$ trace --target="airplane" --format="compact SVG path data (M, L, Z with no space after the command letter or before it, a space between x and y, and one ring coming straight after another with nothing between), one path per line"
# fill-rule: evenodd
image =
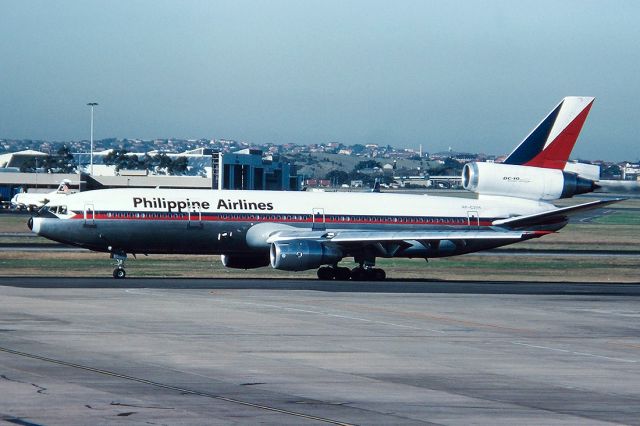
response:
M14 195L11 200L11 207L17 209L26 209L31 211L39 209L46 204L61 197L71 194L69 184L70 186L71 181L67 179L63 179L60 183L57 189L48 193L34 193L24 192Z
M385 270L375 267L376 259L397 257L426 259L466 254L528 240L556 232L567 224L571 215L621 200L600 200L567 207L556 207L551 201L593 191L598 186L594 180L563 170L594 99L590 97L565 97L515 149L503 163L472 162L465 165L462 174L464 188L477 194L477 198L468 198L389 193L295 192L224 190L145 189L137 188L98 190L73 194L51 202L29 220L28 225L35 233L55 241L109 254L117 265L113 272L113 278L125 278L125 262L128 254L220 254L222 262L228 268L248 269L269 266L278 270L295 271L316 269L320 280L385 280ZM338 265L344 258L353 258L357 266L352 269Z

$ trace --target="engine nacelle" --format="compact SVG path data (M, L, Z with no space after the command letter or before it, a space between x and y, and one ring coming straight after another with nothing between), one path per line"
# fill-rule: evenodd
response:
M341 260L343 256L342 252L338 248L315 241L303 240L294 240L286 242L276 242L271 245L270 256L270 260L271 266L275 269L291 271L298 271L310 269L314 269L326 264L336 263Z
M474 162L465 165L462 174L462 181L464 189L480 194L487 195L507 196L535 200L552 200L571 197L578 194L591 192L596 188L596 184L591 180L583 178L574 173L553 169L525 166L494 163Z
M265 255L221 255L221 260L223 265L228 268L239 269L252 269L257 268L264 267L269 265L269 256Z

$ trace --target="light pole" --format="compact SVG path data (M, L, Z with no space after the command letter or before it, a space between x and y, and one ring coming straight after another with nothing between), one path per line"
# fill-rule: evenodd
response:
M99 104L95 102L91 102L86 105L91 107L91 125L90 146L90 175L93 175L93 156L94 144L93 140L94 122L94 107L98 105Z

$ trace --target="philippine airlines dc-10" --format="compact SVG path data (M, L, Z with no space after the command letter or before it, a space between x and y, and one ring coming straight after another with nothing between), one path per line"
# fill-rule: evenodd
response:
M28 222L34 232L52 240L97 251L108 252L119 263L112 276L125 278L124 262L128 254L174 253L179 254L220 254L224 265L231 268L255 268L270 265L276 269L298 271L318 268L318 277L322 279L385 279L384 271L374 267L377 257L431 258L464 254L506 245L552 233L563 227L574 212L602 206L613 201L596 201L571 207L557 208L550 201L592 191L597 185L594 181L563 170L593 101L592 97L567 97L534 129L503 163L468 163L463 169L463 186L480 195L475 199L404 194L153 189L106 189L73 194L50 203ZM353 269L337 266L345 257L353 257L357 266Z

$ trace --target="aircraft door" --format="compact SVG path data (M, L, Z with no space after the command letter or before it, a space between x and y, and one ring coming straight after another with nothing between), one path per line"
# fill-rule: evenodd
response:
M312 230L322 230L326 229L325 224L325 218L324 209L322 208L313 208L312 211L312 222L313 220Z
M195 205L192 204L188 211L188 228L203 228L202 215L202 210L199 202Z
M95 212L94 205L90 203L88 203L84 205L84 226L89 227L95 227Z
M468 211L467 213L468 219L468 223L469 227L477 229L478 227L479 229L479 215L477 211Z

